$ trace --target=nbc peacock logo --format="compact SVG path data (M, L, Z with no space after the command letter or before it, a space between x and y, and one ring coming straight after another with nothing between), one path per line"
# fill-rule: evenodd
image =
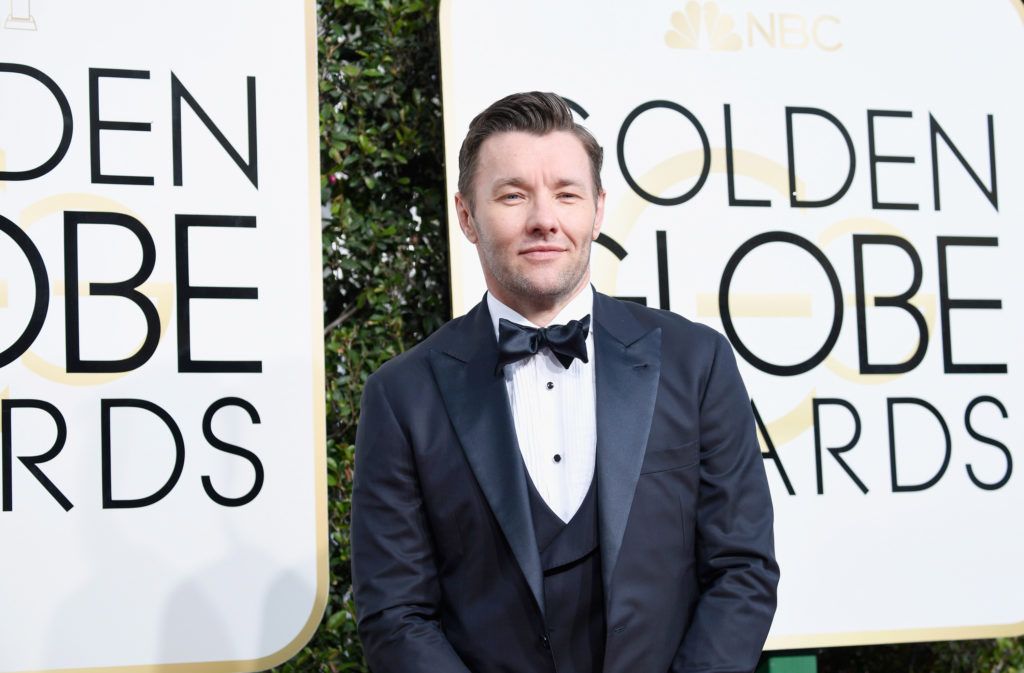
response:
M706 31L708 47L715 51L737 51L743 48L743 42L740 36L735 30L736 23L732 16L721 11L717 3L713 1L700 3L695 0L690 0L685 6L684 11L674 11L671 16L671 28L665 35L665 42L669 47L677 49L698 49L701 45L701 34Z
M681 11L674 11L670 17L670 29L665 33L664 41L669 48L686 50L707 49L714 51L737 51L748 48L772 48L790 50L816 49L825 52L835 52L843 47L841 36L842 28L840 17L824 14L819 15L769 11L761 6L759 13L732 14L722 11L718 3L713 0L700 1L689 0Z

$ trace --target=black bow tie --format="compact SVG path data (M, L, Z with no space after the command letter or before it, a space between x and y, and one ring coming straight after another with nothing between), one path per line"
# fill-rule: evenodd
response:
M547 347L567 370L575 357L585 363L588 362L586 340L592 319L589 314L580 320L573 320L564 325L553 325L539 329L518 324L503 318L499 320L499 356L497 369L499 373L504 366L532 355Z

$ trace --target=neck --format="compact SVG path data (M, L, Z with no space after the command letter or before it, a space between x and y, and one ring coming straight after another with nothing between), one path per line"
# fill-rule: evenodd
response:
M488 291L504 304L515 311L534 324L540 327L546 327L562 310L569 303L585 288L590 281L589 268L578 285L568 293L554 297L548 296L509 296L498 288L498 292L488 284Z

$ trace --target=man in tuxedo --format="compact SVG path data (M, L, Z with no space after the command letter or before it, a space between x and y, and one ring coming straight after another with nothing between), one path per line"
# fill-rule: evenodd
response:
M773 555L771 502L749 403L730 346L716 331L672 314L597 294L589 283L590 250L603 220L605 196L600 179L602 150L557 95L532 92L503 98L473 119L460 153L456 209L462 231L477 248L488 291L479 304L376 372L366 383L357 440L351 528L354 592L365 655L374 673L742 673L754 669L774 613L778 569Z

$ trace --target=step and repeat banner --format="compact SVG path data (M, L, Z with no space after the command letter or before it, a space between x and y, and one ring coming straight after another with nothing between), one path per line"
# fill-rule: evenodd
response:
M593 257L593 277L598 290L673 311L724 331L735 349L750 395L776 510L776 543L782 574L779 609L767 647L773 649L1006 635L1024 633L1024 479L1021 474L1024 400L1024 95L1017 72L1024 59L1024 5L1018 0L986 0L959 7L917 2L647 0L643 3L523 0L512 11L495 1L443 0L441 14L448 196L456 190L458 150L472 116L513 91L546 90L562 94L605 148L606 217ZM486 289L474 250L449 209L454 313L468 311Z
M4 0L0 11L0 476L0 672L129 667L151 670L234 671L263 669L286 660L308 640L322 615L327 593L326 507L315 2L172 2Z

